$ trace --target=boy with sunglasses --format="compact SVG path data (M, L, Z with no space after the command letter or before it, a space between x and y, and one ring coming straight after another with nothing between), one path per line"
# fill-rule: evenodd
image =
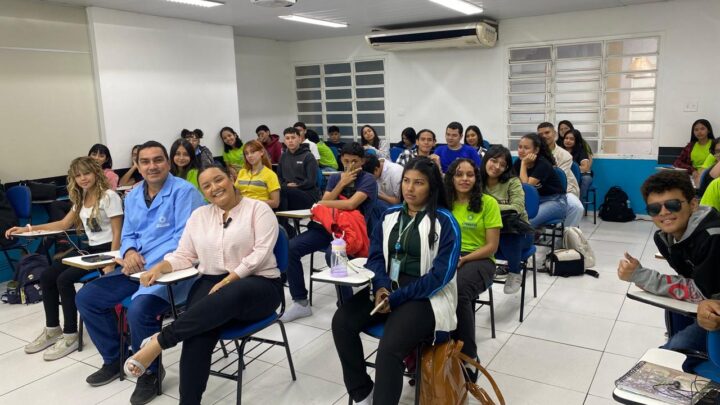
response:
M639 287L648 292L690 302L699 302L706 299L720 296L720 274L717 270L717 263L720 263L720 214L715 209L699 205L695 194L695 190L687 174L675 172L660 172L649 177L640 188L647 205L647 212L659 229L654 236L654 241L660 253L667 259L668 263L678 274L674 275L666 275L642 266L637 259L625 252L625 258L620 261L618 268L618 275L621 280L633 282ZM706 353L706 331L700 327L694 319L674 314L666 313L669 340L663 348L674 350L681 349L697 350ZM692 369L692 365L688 362L683 366L687 370Z

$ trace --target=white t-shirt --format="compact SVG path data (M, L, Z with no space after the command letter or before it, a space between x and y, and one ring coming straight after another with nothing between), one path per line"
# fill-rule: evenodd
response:
M308 145L311 152L315 159L319 161L320 160L320 156L318 148L316 144L307 139L303 142L303 143Z
M383 168L380 176L377 180L379 191L389 196L400 198L400 190L402 179L402 175L404 167L396 163L394 163L389 160L382 159L383 163Z
M122 201L118 194L112 190L107 190L100 202L96 221L88 221L92 212L92 207L82 207L79 214L82 223L90 245L95 246L112 242L113 237L110 219L117 216L123 215ZM73 206L73 210L77 209Z

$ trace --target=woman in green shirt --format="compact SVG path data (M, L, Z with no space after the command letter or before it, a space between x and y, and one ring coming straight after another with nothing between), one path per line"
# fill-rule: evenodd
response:
M712 154L711 148L712 142L710 141L715 140L711 124L707 119L698 119L693 124L691 128L691 136L690 141L682 151L680 155L673 164L674 167L687 169L689 174L691 174L696 184L700 183L699 182L703 164L709 155Z
M457 277L458 300L457 311L458 325L453 337L464 342L462 352L472 358L477 358L477 347L475 341L475 315L472 302L484 291L491 286L495 270L494 255L498 247L502 221L498 204L496 200L482 192L482 182L479 169L471 159L462 158L454 161L449 167L444 178L445 187L450 208L461 229L461 257L458 263Z
M510 151L502 145L493 145L488 149L483 160L480 174L486 195L492 196L498 202L501 212L513 211L519 214L519 219L529 225L529 221L525 206L525 196L521 181L512 171L512 159ZM533 242L533 235L524 233L512 233L504 232L499 242L499 251L508 262L507 277L504 287L504 294L514 294L520 289L522 280L520 264L522 251L530 248ZM505 271L498 270L498 275L505 275Z
M225 165L228 169L233 179L237 177L237 173L243 168L245 159L243 152L244 148L243 143L236 132L230 127L223 127L220 132L220 138L222 139L224 148L223 159Z
M190 142L184 139L177 139L172 145L170 151L170 159L171 167L170 171L173 176L181 178L191 183L199 190L200 190L197 178L198 176L197 159L194 158L195 152Z

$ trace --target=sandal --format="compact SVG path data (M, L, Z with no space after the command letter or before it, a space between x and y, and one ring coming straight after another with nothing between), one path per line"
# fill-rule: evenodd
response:
M125 362L123 368L124 371L127 375L131 375L137 377L141 376L145 373L148 366L143 365L141 362L130 356ZM157 335L157 334L151 336L144 339L138 349L142 349L151 339ZM130 371L129 367L130 365L134 366L136 370L141 371L137 374Z

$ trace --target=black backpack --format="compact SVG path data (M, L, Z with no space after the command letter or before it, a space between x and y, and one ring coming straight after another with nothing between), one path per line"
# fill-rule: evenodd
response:
M618 186L614 186L609 189L599 210L599 215L602 220L612 222L628 222L634 220L636 217L633 211L630 207L630 203L628 195Z
M18 263L15 278L7 284L7 289L0 299L5 303L14 304L30 304L42 301L42 291L40 283L41 274L49 268L48 260L44 255L36 254L31 254L22 258Z

